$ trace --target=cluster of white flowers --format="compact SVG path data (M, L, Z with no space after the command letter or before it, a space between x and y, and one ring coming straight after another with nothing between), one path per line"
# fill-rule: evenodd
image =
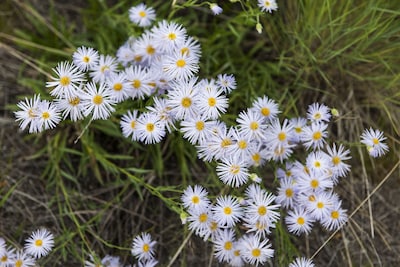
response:
M0 266L9 267L13 266L26 267L30 267L37 266L37 261L43 257L47 256L53 248L54 244L54 238L53 234L46 229L42 228L33 232L32 232L31 236L25 240L25 244L23 248L17 248L10 245L8 247L4 239L0 237Z
M350 159L350 151L341 144L329 143L328 125L337 111L319 103L310 104L305 117L279 119L279 105L267 96L259 96L249 107L238 114L235 125L228 125L221 117L228 109L230 93L237 88L235 76L225 73L211 79L200 78L197 74L201 52L200 46L196 39L188 35L186 29L180 24L163 20L150 27L155 19L155 11L142 4L128 10L131 21L145 28L140 36L130 38L118 50L115 56L101 54L93 48L81 47L73 54L71 62L62 62L54 69L55 75L47 84L54 101L42 100L38 95L17 104L20 109L15 114L22 130L27 128L34 133L53 128L63 119L75 121L87 118L91 120L108 119L115 110L117 104L126 100L142 101L142 108L129 110L121 116L120 125L122 133L126 138L148 144L160 143L169 132L179 131L186 140L196 147L198 157L206 162L216 161L216 173L223 183L234 188L245 186L244 196L223 195L217 197L214 203L209 200L207 190L200 185L190 186L183 193L182 202L188 213L189 228L205 240L210 240L214 243L216 259L234 266L241 266L246 263L257 265L264 263L273 256L273 250L267 237L280 217L280 209L286 209L285 221L289 232L297 235L310 233L314 223L318 222L328 230L337 230L347 222L347 216L339 197L332 189L350 170L350 165L344 162ZM138 258L140 266L154 266L157 262L153 257L153 242L148 234L141 234L133 243L132 254ZM373 158L385 154L388 149L382 132L369 129L360 137ZM276 176L279 184L274 195L263 187L262 179L252 172L268 162L279 166ZM259 6L265 11L270 12L277 9L276 1L259 1ZM106 256L101 262L120 262L118 257ZM313 264L307 260L299 259L295 264ZM87 260L86 267L95 266L93 262ZM238 235L244 229L245 233Z
M90 256L90 260L86 260L83 267L153 267L157 265L158 261L154 258L156 241L153 241L151 235L144 232L138 235L133 239L131 251L132 255L138 260L137 264L131 265L123 265L123 264L118 256L107 255L101 259L99 259L93 255Z

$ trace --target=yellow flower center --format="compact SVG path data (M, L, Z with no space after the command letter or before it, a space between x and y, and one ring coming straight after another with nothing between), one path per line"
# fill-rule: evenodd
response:
M318 131L314 133L313 136L313 140L317 140L321 139L322 135L323 134L319 131Z
M176 35L175 33L169 33L168 35L168 39L173 40L175 40L177 36Z
M297 224L302 225L305 223L305 219L302 217L298 217L297 220Z
M43 241L40 239L39 239L35 241L35 245L39 247L41 247L43 245Z
M314 195L310 195L308 199L309 199L310 202L314 202L316 199Z
M334 219L338 219L339 217L339 212L337 211L332 211L331 214L331 218Z
M264 108L261 108L261 114L264 116L269 116L270 114L270 109L266 107L262 107Z
M132 81L132 84L135 89L136 89L140 88L141 84L141 81L137 79L136 79Z
M259 257L261 254L261 250L257 248L253 249L251 253L253 257Z
M103 103L103 97L100 95L95 95L93 98L93 103L97 105L99 105Z
M235 250L234 253L235 256L238 257L240 256L240 251L239 250Z
M230 173L235 174L233 175L237 175L240 171L240 166L238 165L232 165L230 168Z
M87 56L84 56L82 59L83 62L88 63L90 60L91 59Z
M105 65L100 68L101 73L103 73L111 68L108 67L110 66Z
M152 123L147 123L146 125L146 129L149 133L150 132L154 131L155 125Z
M252 159L253 161L258 163L260 161L261 157L259 153L256 153L252 155Z
M286 197L291 198L293 195L293 190L290 188L289 188L285 190L285 193Z
M267 212L267 208L264 206L260 206L258 209L258 211L259 215L264 216Z
M247 146L247 142L245 140L241 140L237 143L239 148L241 149L245 149Z
M192 199L192 203L194 204L198 204L200 202L200 198L197 196L193 196Z
M332 162L335 166L340 164L341 160L338 156L334 156L332 159Z
M315 113L313 117L315 117L313 118L317 120L320 119L322 117L321 113L317 112L318 113Z
M282 142L286 140L286 133L284 132L280 132L278 135L278 139L281 143Z
M181 55L185 55L186 53L188 56L190 51L188 47L185 47L181 49Z
M300 127L296 127L294 128L296 133L298 133L298 134L302 132L302 128Z
M50 115L50 113L46 111L42 113L42 118L45 119L49 119Z
M324 203L322 202L317 202L317 207L318 209L322 209L324 207Z
M228 241L226 243L225 241L224 248L226 250L231 250L233 246L232 242Z
M14 266L17 267L21 267L23 263L23 261L19 259L15 262Z
M148 47L147 45L146 51L149 55L153 55L155 52L155 48L153 46L149 45Z
M28 114L29 117L31 118L35 118L36 117L35 113L33 109L29 109Z
M149 252L150 248L151 247L147 244L144 244L143 246L143 250L145 253Z
M223 210L224 214L228 215L232 214L232 209L229 207L225 207Z
M226 147L232 144L232 143L231 139L227 138L223 139L221 143L221 147L225 148Z
M214 107L215 106L217 101L216 100L215 98L211 97L208 99L208 104L210 107Z
M123 87L121 83L115 83L113 87L113 88L115 91L119 91L122 90Z
M135 54L134 59L136 62L140 62L142 60L142 56L140 55L136 55Z
M73 106L77 106L80 102L80 98L78 97L74 97L70 99L69 100L69 104Z
M374 145L378 145L379 144L379 140L377 138L373 138L372 140Z
M258 122L253 121L253 122L250 123L250 129L252 130L256 130L260 127L259 126Z
M210 223L210 227L211 231L216 231L218 229L218 225L217 222L213 221Z
M64 76L62 77L61 77L59 82L61 85L62 86L68 86L70 83L70 78L68 76Z
M205 213L202 213L201 215L200 213L199 220L202 224L203 223L207 221L208 217L209 216Z
M314 167L319 168L321 167L321 163L319 161L315 161L317 162L314 162Z
M182 97L181 104L184 108L189 108L191 106L192 102L192 100L188 97L184 97L183 99Z
M185 66L186 64L185 60L184 59L180 59L176 61L176 66L181 68Z
M137 14L139 14L139 16L143 18L146 17L146 12L145 11L141 11Z
M130 126L133 130L136 126L136 121L132 120L130 123Z
M200 131L204 129L204 125L205 125L203 121L199 121L197 122L196 122L195 126L198 131Z
M319 185L319 181L315 179L313 179L312 181L311 179L310 185L313 189L317 188Z

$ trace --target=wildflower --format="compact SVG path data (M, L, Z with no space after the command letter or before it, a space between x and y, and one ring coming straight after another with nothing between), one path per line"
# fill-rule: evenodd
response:
M144 99L145 97L150 95L152 89L151 84L153 81L150 77L150 75L145 68L143 68L139 66L131 66L125 69L126 80L128 81L129 85L130 96L134 99L138 98L140 99Z
M315 221L305 209L301 207L296 207L292 210L289 210L288 213L285 218L285 221L287 225L288 229L289 232L294 234L296 235L300 235L304 233L308 235L311 232L314 221Z
M340 228L347 222L348 218L346 212L347 211L340 206L342 206L341 201L337 201L332 204L332 206L329 211L329 214L321 219L321 223L324 228L330 231L332 231L336 230Z
M267 12L272 13L272 11L276 11L278 8L276 1L277 0L258 0L258 5L261 9L263 11Z
M129 84L127 80L126 75L124 72L117 73L119 74L114 73L110 74L108 78L105 83L110 90L111 94L111 98L115 100L118 103L128 99L131 94L131 89L129 88Z
M149 66L158 59L162 52L158 50L154 42L154 39L149 32L146 32L141 35L139 39L136 40L133 46L132 50L142 57L141 62L146 65Z
M223 9L219 6L217 5L219 4L212 3L211 2L210 7L211 10L214 15L218 15L222 13L223 11Z
M276 223L280 216L278 210L280 206L279 204L273 204L276 198L273 194L269 193L263 190L259 194L253 195L248 198L247 205L245 208L245 217L248 222L255 224L258 222L260 224L265 224L269 226Z
M288 267L315 267L315 266L311 259L308 259L304 257L299 257L301 258L297 258L291 263L290 263Z
M273 120L277 118L278 114L280 113L278 104L273 100L267 97L268 96L264 96L262 97L258 97L253 103L251 109L261 114L264 121L264 122L268 122Z
M227 228L229 229L224 229L218 237L213 241L215 253L215 257L217 258L219 262L230 262L233 258L235 238L235 233L233 229L231 228Z
M138 126L137 124L138 136L140 141L145 143L146 144L150 144L159 143L165 135L166 133L164 125L159 119L157 115L157 114L150 112L144 112L146 113L142 113L138 119Z
M242 257L241 252L240 241L235 241L233 245L233 256L230 262L228 263L233 267L240 267L244 266L245 263Z
M251 141L250 139L245 137L237 128L233 128L233 131L232 131L234 142L229 151L228 154L234 155L239 158L245 161L246 162L252 162L253 159L251 158L254 152L255 154L256 150L256 143Z
M329 122L331 117L330 110L326 105L317 103L312 103L314 104L309 105L307 112L307 117L310 121L314 123L318 123L325 122L325 123Z
M210 205L210 201L207 197L208 193L206 189L200 185L195 185L194 188L190 186L189 186L185 189L181 198L184 207L191 209L200 209L206 207Z
M129 40L128 42L120 46L117 50L116 55L116 61L122 64L122 66L126 67L131 63L135 62L136 63L140 63L142 59L142 56L138 50L133 50L133 49L129 43Z
M217 170L217 174L220 180L226 184L234 187L238 187L246 183L249 177L248 168L248 164L242 159L234 155L230 156L231 157L222 158L220 163L218 163L216 170Z
M157 115L158 119L165 127L168 131L170 134L174 128L175 130L175 126L174 124L176 120L174 115L172 111L171 113L171 108L169 107L165 98L153 97L154 104L151 106L147 106L147 109L151 112Z
M186 36L186 29L181 25L174 22L168 22L164 20L160 22L152 29L151 34L155 42L156 48L163 52L170 53L184 43Z
M75 96L71 96L70 98L64 98L66 97L55 99L55 102L54 102L58 109L62 112L62 116L64 120L69 116L72 121L75 121L80 120L84 118L83 113L84 108L82 102L80 95L83 93L80 89Z
M141 3L138 5L130 8L129 11L129 19L134 23L141 27L145 27L150 26L155 19L156 16L155 11L152 7L147 7L145 4Z
M21 109L21 110L14 112L14 113L16 117L16 121L20 123L19 124L20 127L23 131L29 124L29 131L30 133L34 132L38 132L38 117L37 113L39 103L41 102L40 97L40 95L34 95L34 97L30 99L25 98L25 101L20 101L17 105L17 107Z
M256 235L248 234L242 239L241 244L241 250L244 260L252 265L257 266L260 264L264 264L268 259L273 257L274 250L272 249L268 239L266 238L261 241Z
M200 113L205 115L208 119L217 119L221 114L225 113L228 107L228 100L223 93L221 89L217 89L216 86L211 86L204 90L200 89L200 93L198 98L197 105Z
M305 204L305 207L308 213L316 220L320 220L328 216L333 206L333 204L339 201L338 196L331 191L320 191L318 192L312 193L307 196L308 200Z
M51 95L57 97L66 97L68 98L77 94L75 91L79 89L80 83L84 82L84 74L73 63L67 62L62 62L57 65L55 69L53 69L56 74L56 77L52 77L52 81L46 83L46 87L54 87L50 92Z
M218 74L217 77L216 84L223 90L225 94L229 94L231 91L236 89L237 87L236 79L235 79L234 75L230 74Z
M332 164L328 155L324 152L320 150L316 150L318 151L313 151L308 154L306 158L306 167L311 171L315 172L316 175L327 175L331 172Z
M288 209L293 207L297 197L297 193L298 189L297 188L297 184L295 184L292 178L283 178L279 180L280 184L277 190L279 190L278 191L275 202L279 204L284 208Z
M3 267L12 266L13 261L16 257L15 250L15 248L11 247L6 248L4 247L0 254L0 266ZM3 240L4 242L4 239Z
M51 102L44 100L39 103L37 109L37 130L40 131L54 128L60 121L61 119L58 107L54 104Z
M198 113L198 109L195 104L197 97L196 79L189 79L191 80L177 82L172 85L172 89L168 92L167 97L167 103L171 108L171 112L173 112L177 119L194 118Z
M350 159L352 157L348 155L350 154L350 150L345 150L344 146L341 143L337 149L335 142L332 146L332 147L328 146L326 147L328 156L329 156L332 166L332 178L335 185L337 182L337 178L346 176L347 174L350 170L351 166L343 161Z
M101 261L101 264L105 267L118 267L122 266L120 260L121 259L117 256L106 255Z
M95 65L90 73L90 77L92 78L94 82L98 83L102 83L106 81L106 79L112 74L110 73L115 73L117 70L117 59L109 55L100 55L99 58L98 64Z
M215 123L213 131L217 131L211 135L209 140L197 146L198 150L198 157L207 161L211 161L212 159L219 160L227 157L231 148L233 144L233 132L232 128L228 128L225 123Z
M176 50L180 52L183 56L185 54L189 56L193 56L195 58L200 58L201 52L201 48L199 43L197 40L190 36L187 36L184 42L178 46Z
M82 104L84 108L84 115L87 116L92 115L92 120L101 119L107 119L115 109L114 108L115 101L111 98L112 94L110 90L104 83L100 83L98 88L94 82L86 83L86 89L81 98L82 100Z
M99 55L98 51L90 47L80 46L73 54L73 61L76 66L82 71L87 71L92 69L97 64L99 59Z
M369 153L372 157L378 157L382 156L389 150L388 146L384 141L386 138L383 133L383 132L377 129L375 130L371 128L369 129L365 129L361 136L361 143L365 144Z
M239 127L239 131L244 134L244 136L250 139L261 139L265 134L266 126L267 125L263 124L263 119L261 114L253 111L254 110L249 109L241 112L238 117L236 121L237 121Z
M121 117L120 126L122 130L123 135L127 138L131 137L132 141L138 141L139 139L137 128L138 122L137 123L138 117L138 111L136 110L132 110L134 111L129 111Z
M301 117L296 117L298 118L293 118L289 120L289 122L291 125L293 129L292 134L290 137L289 141L293 143L299 143L301 140L302 135L307 124L307 120L306 119Z
M11 260L11 265L9 266L27 267L31 267L35 266L36 262L34 258L33 258L23 250L18 250L20 251L17 251L13 258Z
M26 253L27 253L33 256L38 259L44 256L48 255L48 254L52 249L54 245L54 237L52 233L46 229L42 228L32 233L29 239L26 240L25 249Z
M289 143L290 137L292 134L293 129L291 125L289 124L289 120L285 119L282 124L283 125L280 124L279 119L274 119L271 123L269 128L267 130L265 136L265 140L268 146L269 146L271 150L276 150L280 151L282 147L283 148L289 148L293 146Z
M131 252L139 261L153 259L155 251L154 248L156 241L153 241L150 234L148 233L144 233L144 232L139 235L135 237L132 244L132 248Z
M327 136L327 132L326 130L328 125L324 123L313 123L310 125L305 127L303 133L301 137L301 141L302 141L304 146L308 149L311 148L315 149L319 149L323 147L326 142L325 139Z
M189 225L189 229L195 232L198 236L202 237L206 240L211 233L210 230L210 224L212 224L214 217L211 211L210 206L203 206L196 209L193 209L189 210L189 217L186 219L190 222Z
M243 212L238 201L228 194L227 196L220 196L217 198L215 206L212 207L212 211L214 216L214 218L217 222L219 226L224 227L232 227L242 218L243 214Z
M189 117L184 120L182 120L180 124L181 126L180 130L183 133L183 137L189 140L190 143L194 145L198 143L202 143L210 137L212 133L211 129L215 123L216 122L207 120L205 116L203 115L198 116L200 117Z
M194 54L182 53L178 50L174 51L174 52L163 57L162 65L162 69L166 76L171 79L186 80L194 76L194 74L198 72L199 68L199 57Z

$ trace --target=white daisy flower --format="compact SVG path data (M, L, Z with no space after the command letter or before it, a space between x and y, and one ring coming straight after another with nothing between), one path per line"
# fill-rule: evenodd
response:
M190 36L187 36L184 42L178 46L176 50L179 51L183 55L185 54L190 57L191 56L192 56L199 59L201 55L201 48L199 43L197 40Z
M193 77L199 70L199 57L193 54L186 53L182 54L179 50L176 50L170 54L164 56L162 60L162 69L164 74L170 79L187 80Z
M215 3L211 3L209 6L211 10L214 15L218 15L222 13L223 11L223 9Z
M222 90L217 88L216 86L210 86L205 90L199 89L200 93L198 97L197 105L199 108L200 114L204 114L207 118L212 119L217 119L220 115L226 113L228 106L228 98L224 95Z
M225 94L229 94L229 93L237 88L237 85L235 77L233 74L218 74L217 77L216 84L223 90Z
M241 112L238 117L236 121L237 121L239 129L240 132L244 134L244 136L250 139L260 140L265 136L265 132L267 128L267 127L263 122L263 118L261 114L254 111L250 109Z
M131 94L131 97L134 99L138 98L139 99L143 99L146 97L151 95L152 89L151 84L153 81L150 77L150 76L146 69L139 66L131 66L125 69L126 80L128 81L129 87L128 87Z
M38 104L37 111L37 125L38 123L37 130L40 131L54 128L59 123L61 119L60 112L57 106L51 102L44 100Z
M46 229L42 228L32 233L29 239L27 239L24 248L26 252L27 253L38 259L49 254L49 253L52 249L54 245L54 237L52 233Z
M20 127L23 131L29 124L29 132L31 133L40 131L38 129L38 111L37 111L39 103L41 102L40 95L34 95L34 97L29 99L25 97L25 101L20 101L17 105L17 107L22 110L14 112L16 119L16 121L20 123L19 124Z
M12 266L13 261L16 257L15 248L13 247L7 247L9 248L4 248L0 254L0 266L3 267ZM4 239L3 240L4 242Z
M145 32L136 40L133 46L133 51L135 51L138 55L142 56L142 64L149 66L157 60L162 54L156 46L154 40L152 36L149 32Z
M251 109L261 114L263 119L264 119L264 122L268 122L273 120L277 118L278 114L280 113L279 109L279 105L275 101L271 99L266 96L262 96L264 97L259 97L253 101Z
M214 217L210 209L210 206L203 206L196 209L190 209L189 212L189 217L187 218L189 222L189 228L190 230L195 232L196 235L205 239L209 237L211 234L210 230L210 226L213 222L214 221Z
M213 241L214 249L214 254L218 261L222 263L223 262L229 262L233 259L234 255L233 254L234 252L235 234L234 230L232 228L228 228L223 230L220 235L216 237L217 238Z
M153 27L151 34L154 39L156 47L163 52L170 53L184 43L187 35L186 30L183 26L174 22L170 22L163 20L156 25L158 26Z
M333 170L332 178L335 184L337 183L338 178L343 177L345 177L350 170L351 166L343 161L350 159L351 159L350 152L350 150L346 149L346 151L342 144L341 143L337 149L335 142L332 146L333 147L327 146L326 147L328 156L329 155L332 166L332 172Z
M326 123L330 121L331 116L330 112L330 108L323 104L315 103L314 103L308 106L307 114L307 118L312 122L315 123L319 123L323 122Z
M229 156L231 157L222 158L216 167L216 171L219 178L222 182L233 187L239 187L247 182L248 178L249 178L248 165L244 160L234 155Z
M212 208L213 215L219 226L224 227L233 227L243 216L243 212L242 208L239 203L234 197L229 195L225 196L219 196L216 201L216 204Z
M304 146L308 149L312 148L313 149L321 149L326 143L325 139L328 135L327 129L328 125L324 123L311 123L311 125L305 127L303 133L301 137L301 140Z
M11 264L11 265L8 266L28 267L31 267L36 266L36 260L23 250L18 250L14 255L14 257L10 260Z
M261 11L263 11L267 12L272 13L272 11L276 11L278 8L278 4L277 6L276 0L258 0L258 5L261 9Z
M266 238L261 241L260 238L253 234L248 234L243 237L240 247L242 255L245 261L250 264L254 266L258 266L259 264L263 265L267 260L273 257L274 251L271 246L268 239Z
M167 98L167 104L171 107L171 111L176 117L178 119L195 118L199 113L198 108L195 104L197 100L197 94L198 90L196 86L197 79L191 79L187 81L182 81L172 84L172 90L168 91Z
M76 66L82 71L86 71L90 70L95 66L97 65L99 59L99 55L98 51L90 47L80 46L73 54L73 61Z
M129 111L121 117L120 126L122 130L122 135L123 133L124 137L129 138L129 137L134 141L138 141L139 137L137 128L138 124L138 111L136 110L132 110L134 111Z
M311 232L313 225L315 221L305 209L301 207L296 207L292 210L289 210L285 218L285 221L289 232L294 234L297 235L305 234L307 235Z
M140 63L142 59L142 56L135 50L133 50L133 49L129 43L125 43L117 49L116 56L116 61L120 63L125 67L134 62L136 63Z
M138 119L138 123L137 127L138 135L140 141L146 144L150 144L159 143L164 137L166 133L165 129L165 125L160 121L157 114L150 112L145 112L140 115Z
M98 64L94 65L90 73L90 77L92 78L94 82L99 83L104 83L109 76L113 73L116 73L117 69L117 59L109 55L100 55L99 58Z
M75 96L71 96L70 98L59 98L55 100L55 104L62 113L62 116L64 120L68 118L69 116L72 121L75 121L80 120L84 118L83 111L84 107L81 99L80 96L83 93L80 89Z
M52 81L46 83L46 87L55 87L50 91L50 95L57 97L66 97L68 98L72 96L76 95L76 90L78 90L80 83L85 81L84 77L84 73L79 70L77 66L72 63L64 61L66 62L60 62L53 71L56 73L56 77L52 77Z
M361 136L361 144L362 142L366 146L369 153L372 157L379 157L384 155L389 149L388 145L383 141L387 139L386 138L383 133L383 132L377 129L369 128L371 129L365 129Z
M326 229L330 231L334 231L341 228L347 221L348 217L345 209L342 208L342 204L341 201L336 201L338 202L333 203L332 207L330 208L329 215L322 218L321 221L322 226Z
M307 119L300 117L296 117L298 118L293 118L289 120L289 122L291 125L293 129L292 134L289 140L290 142L295 143L299 143L301 140L302 135L307 124Z
M84 116L88 117L87 116L91 115L93 120L100 119L107 119L115 109L114 110L115 101L112 97L112 93L110 89L106 87L104 83L100 83L98 88L94 82L90 82L86 84L85 90L81 98L83 104L84 110Z
M128 81L125 73L123 72L119 72L121 73L113 73L109 75L105 82L111 93L111 98L115 100L118 103L123 101L129 98L130 95L132 95L132 90Z
M184 207L190 209L201 209L210 205L210 201L207 196L208 196L208 193L206 189L200 185L195 185L194 187L190 186L189 186L185 189L181 198Z
M145 4L141 3L138 5L130 8L129 11L129 19L134 23L141 27L146 27L151 25L155 19L156 16L155 11L152 7L147 7Z
M293 179L284 177L279 180L280 184L277 190L276 203L279 203L282 207L286 209L293 208L297 198L298 190L297 183L295 183Z
M134 238L132 245L132 249L131 251L133 255L134 256L139 260L146 260L153 259L154 257L155 252L154 247L156 245L156 241L153 241L150 234L148 233L144 233L144 232Z
M154 102L152 106L147 106L147 109L151 112L157 114L159 121L164 124L164 125L169 133L176 129L175 125L176 119L172 111L170 105L169 107L167 101L165 98L153 97Z
M183 134L183 137L187 139L190 143L194 145L196 144L200 144L206 141L212 134L212 128L216 122L207 120L205 116L203 115L198 116L200 117L192 117L188 116L186 119L181 121L180 124L180 129Z

